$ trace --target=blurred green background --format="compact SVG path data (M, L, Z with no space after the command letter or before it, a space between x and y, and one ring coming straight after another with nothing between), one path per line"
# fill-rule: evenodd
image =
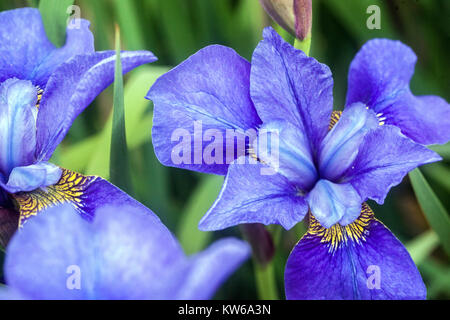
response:
M155 64L138 68L125 77L125 105L127 134L133 182L132 194L158 214L165 224L177 235L188 254L201 250L216 238L232 235L241 237L238 227L211 234L197 231L197 223L218 195L223 178L164 167L155 158L151 142L152 104L143 98L156 78L203 47L212 44L223 44L233 48L244 57L250 60L252 52L260 39L263 27L273 24L256 0L76 0L75 4L81 8L81 17L90 20L97 50L114 50L114 24L119 23L123 48L129 50L147 49L160 58ZM450 35L450 0L387 1L363 0L313 0L313 33L311 55L330 67L334 76L335 109L340 109L345 100L348 66L362 44L371 38L382 37L401 40L412 48L418 56L418 63L411 85L414 94L438 94L450 102L450 61L449 57ZM409 179L405 178L401 185L393 189L383 206L370 203L377 217L387 225L408 248L421 272L428 289L428 297L432 299L450 299L450 262L437 235L431 230L413 192ZM111 116L113 92L112 87L105 90L77 120L52 160L63 167L87 174L94 174L109 178L109 154L111 134ZM434 148L446 159L442 162L426 166L422 171L430 185L448 212L450 208L450 144ZM216 295L217 299L247 299L258 298L251 259L229 279ZM290 231L283 231L279 226L271 226L270 230L275 236L277 250L273 264L280 298L284 298L283 272L287 256L304 231L304 227L300 225ZM376 3L381 9L381 30L370 30L366 27L367 7ZM0 1L0 9L4 10L26 6L39 6L39 1ZM278 28L287 41L293 38Z

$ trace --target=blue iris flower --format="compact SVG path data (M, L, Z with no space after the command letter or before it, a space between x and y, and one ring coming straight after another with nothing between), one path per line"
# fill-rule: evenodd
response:
M329 68L290 46L271 28L265 28L262 40L254 51L251 64L229 48L217 45L204 48L157 80L148 93L155 106L152 137L156 155L163 164L202 172L226 175L219 197L200 222L201 230L217 230L244 223L280 224L288 230L310 213L310 229L292 252L286 268L286 294L288 298L333 298L354 299L400 298L419 299L425 297L426 291L417 269L403 246L374 216L365 203L369 198L382 204L391 187L399 184L408 172L420 165L440 160L439 155L412 140L413 135L396 116L405 112L390 113L382 106L391 100L390 110L398 109L403 102L400 92L408 92L407 82L400 83L395 69L388 66L401 58L396 56L390 62L389 44L398 45L390 42L382 48L386 56L383 63L378 59L352 64L349 82L359 88L349 88L348 103L343 113L333 112L332 77ZM365 280L366 271L371 265L380 268L385 280L381 288L369 289ZM448 104L436 97L440 104L432 107L444 114L448 114ZM230 130L236 133L231 143L225 138ZM367 72L356 73L357 65L365 67ZM445 142L449 137L440 136L439 142ZM381 66L386 69L370 74ZM362 61L360 52L355 61ZM254 138L247 132L256 131Z
M92 222L82 219L71 205L48 208L43 214L33 218L18 232L14 235L8 247L4 270L7 289L0 290L0 298L7 299L210 299L220 285L249 256L250 248L245 242L232 238L223 239L216 242L202 252L187 258L178 242L170 232L152 212L138 203L121 206L105 206L99 207Z
M0 105L0 205L2 212L14 208L10 200L15 203L20 215L1 214L1 224L13 226L22 225L29 217L50 206L62 203L71 203L84 217L91 217L96 208L95 197L106 204L110 200L104 195L116 188L99 177L86 177L62 168L48 162L54 151L63 139L77 116L91 103L100 92L114 81L115 51L98 52L94 51L94 40L87 20L80 19L79 28L68 28L65 46L57 48L47 39L39 9L23 8L0 13ZM155 61L156 57L151 52L143 51L122 52L121 57L124 73L142 64ZM1 233L2 245L8 238L3 229ZM122 194L122 198L125 202L128 195ZM7 233L12 233L14 228L8 228Z

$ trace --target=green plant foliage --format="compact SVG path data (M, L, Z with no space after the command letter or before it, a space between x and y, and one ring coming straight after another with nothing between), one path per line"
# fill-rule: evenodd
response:
M450 257L450 218L447 212L423 176L419 169L416 169L409 174L413 188L421 207L423 210L431 227L437 234L444 248Z
M69 16L72 12L70 10L68 13L68 9L74 2L74 0L40 0L39 5L39 9L41 13L44 25L47 35L50 40L55 46L60 47L65 43L66 31L67 20Z

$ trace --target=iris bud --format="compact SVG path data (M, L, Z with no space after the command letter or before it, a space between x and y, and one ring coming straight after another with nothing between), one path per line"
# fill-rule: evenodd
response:
M267 230L264 225L256 223L251 223L249 224L244 224L240 226L243 234L246 239L250 244L252 248L253 254L257 262L262 266L266 266L272 259L274 255L275 251L273 240L270 233Z
M264 9L271 17L274 21L301 41L305 40L311 32L312 20L312 0L259 0Z

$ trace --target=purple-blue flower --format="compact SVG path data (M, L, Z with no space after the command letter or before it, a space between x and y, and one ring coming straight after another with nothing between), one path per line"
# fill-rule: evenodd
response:
M362 203L370 198L381 204L392 186L397 185L408 172L420 165L439 160L438 155L404 136L397 127L380 123L378 116L364 104L357 101L346 108L333 128L328 130L332 112L332 78L329 68L290 46L272 29L265 29L264 38L254 52L251 65L229 48L214 46L203 49L157 80L147 95L155 103L153 138L156 154L162 163L205 172L226 173L224 185L218 199L200 222L200 228L204 230L218 230L241 223L277 223L288 229L303 219L309 209L326 229L337 223L344 226L352 222L359 216ZM214 129L218 134L233 129L242 132L255 127L259 138L246 142L246 149L233 153L235 157L229 166L226 162L210 163L204 158L196 164L197 150L204 151L212 144L220 152L223 145L215 140L209 143L195 128L194 121L202 121L203 130ZM172 160L178 143L185 147L183 140L174 142L172 135L179 127L192 134L192 148L181 149L191 151L194 163L173 164ZM233 152L236 144L227 144L225 139L223 156L215 159L225 159L231 148ZM261 171L268 166L274 169L273 174L262 175ZM277 148L261 142L274 139L277 143ZM251 164L253 157L260 161Z
M364 202L370 198L382 204L390 188L400 183L408 172L420 165L440 160L439 155L405 136L398 127L386 123L386 115L374 112L365 99L352 101L342 113L333 112L332 77L329 68L290 46L272 28L267 28L253 55L251 64L229 48L218 46L206 47L157 80L148 93L155 106L152 136L156 154L163 164L209 173L226 174L224 184L217 200L199 223L201 230L216 230L244 223L280 224L288 230L310 213L310 230L293 250L286 268L286 293L288 298L341 298L345 299L394 298L425 298L425 288L418 272L406 250L384 226L373 218L373 213ZM381 270L383 288L368 289L365 263L369 262ZM320 281L327 281L329 287L318 285ZM228 140L230 129L236 136ZM405 274L395 274L397 268L403 270Z
M0 299L15 299L210 299L223 281L248 258L250 251L249 247L245 242L232 238L219 240L203 251L187 258L178 242L154 213L134 200L125 205L103 206L98 209L92 222L82 219L71 205L56 206L33 218L18 232L14 235L8 247L4 269L7 288L0 291Z
M67 30L66 44L58 49L47 39L39 10L30 8L0 12L0 15L0 100L0 207L12 208L11 199L16 203L20 212L20 220L15 216L16 224L22 225L28 218L44 208L57 204L71 202L83 216L92 216L91 199L96 196L93 192L101 185L109 190L116 188L97 177L85 177L58 167L48 162L57 146L63 139L75 119L94 99L103 90L114 80L114 69L115 55L114 51L94 52L94 38L89 29L89 21L80 20L80 28ZM144 51L124 52L121 55L124 73L142 64L155 61L156 57L152 53ZM9 223L10 215L1 215L2 223ZM104 197L101 201L108 202L108 197Z

